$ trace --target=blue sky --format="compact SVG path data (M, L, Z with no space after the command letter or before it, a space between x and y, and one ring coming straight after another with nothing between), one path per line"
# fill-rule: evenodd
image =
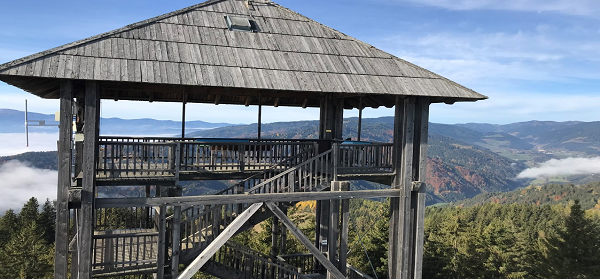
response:
M500 124L533 120L565 121L569 120L600 121L600 4L593 0L328 0L275 0L280 4L322 23L455 81L490 97L487 101L449 105L432 105L431 121L441 123L486 122ZM190 0L168 1L115 0L91 1L59 0L48 1L0 1L0 63L4 63L27 55L118 28L142 20L198 3ZM180 119L180 104L134 103L105 101L103 105L102 117ZM256 109L236 106L190 105L188 109L188 120L201 120L213 122L248 123L256 122ZM0 82L0 108L23 109L24 98L29 99L30 110L49 113L59 110L57 101L45 101ZM264 122L310 119L318 119L318 112L312 109L265 108ZM375 117L393 114L389 109L365 109L364 117ZM357 111L347 111L346 116L355 116ZM150 108L154 114L146 113Z

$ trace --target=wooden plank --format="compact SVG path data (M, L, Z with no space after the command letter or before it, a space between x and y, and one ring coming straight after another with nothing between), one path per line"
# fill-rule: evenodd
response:
M190 279L225 243L227 241L236 233L239 228L243 225L262 207L263 203L254 203L243 212L209 244L200 254L181 274L177 279Z
M258 194L209 195L197 196L173 197L141 198L120 199L122 198L96 198L96 208L121 207L149 206L168 205L200 205L223 204L255 203L260 202L284 202L314 200L334 200L358 198L400 197L400 189L385 189L383 190L367 190L355 191L333 192L328 191L318 192L304 192L282 193Z
M71 80L62 80L60 87L60 113L59 132L58 153L58 180L56 209L55 260L54 278L59 279L67 279L68 275L68 250L69 239L68 235L69 225L69 213L68 204L69 188L71 185L71 147L72 125L73 86Z
M157 278L164 278L164 273L167 247L166 246L166 205L162 205L156 209L159 211L157 212L158 220L158 237L157 260Z
M279 208L272 202L265 202L266 206L275 214L287 228L291 233L295 235L298 240L306 247L307 247L316 259L330 272L334 278L343 279L346 277L336 268L334 264L329 261L321 252L318 248L314 246L311 242Z
M415 213L415 236L414 269L414 278L422 278L423 260L424 230L425 226L424 222L426 205L425 201L426 195L426 179L427 157L428 138L429 108L430 102L428 97L419 97L417 100L417 121L415 126L417 130L416 133L419 137L417 142L418 146L418 152L415 156L418 161L418 173L417 180L421 182L421 186L418 190L416 195L417 197Z
M81 195L81 205L80 214L81 218L78 223L79 227L78 237L79 241L79 278L91 278L92 264L93 231L94 229L94 210L95 178L96 168L95 164L97 155L96 140L98 136L99 127L98 123L99 111L99 106L98 83L93 81L86 82L85 97L84 131L83 164L82 162L83 175Z
M348 243L348 239L349 217L350 219L349 211L349 207L350 199L342 199L341 202L341 231L340 242L339 247L340 245L339 262L339 268L343 275L347 275L346 273L347 269L345 268L347 265ZM349 182L342 182L341 191L349 191Z
M329 215L330 213L329 228L329 233L327 241L328 247L328 258L330 262L334 264L339 270L340 268L337 261L338 243L340 214L340 205L339 200L335 199L330 200L330 208ZM339 192L341 188L339 181L332 181L330 191L333 192ZM338 158L334 154L333 158ZM328 273L328 276L332 275ZM334 163L338 160L335 160L334 162Z
M180 236L181 224L181 206L174 206L173 221L173 230L172 235L173 237L172 242L171 265L171 274L172 278L177 278L179 271L179 266L180 246L181 234Z

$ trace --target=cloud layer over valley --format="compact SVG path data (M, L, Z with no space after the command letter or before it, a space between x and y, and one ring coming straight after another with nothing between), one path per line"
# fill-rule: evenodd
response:
M32 197L36 197L41 204L48 198L52 200L56 199L57 175L57 171L33 168L19 161L13 160L0 165L0 191L2 191L2 201L0 204L0 214L3 214L6 210L11 209L19 211L25 202Z
M556 159L552 159L543 163L537 167L527 169L520 173L516 178L529 178L550 177L560 175L572 175L591 174L600 173L600 157L596 157L592 158L576 158Z

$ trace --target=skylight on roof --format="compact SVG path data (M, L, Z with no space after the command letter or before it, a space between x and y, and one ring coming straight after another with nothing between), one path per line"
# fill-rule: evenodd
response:
M229 30L248 31L252 32L256 32L257 30L256 26L254 22L248 18L243 16L236 16L226 15L225 17Z

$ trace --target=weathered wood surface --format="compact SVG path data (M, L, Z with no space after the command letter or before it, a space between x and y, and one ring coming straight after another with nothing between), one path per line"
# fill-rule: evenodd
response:
M340 279L344 279L345 277L336 267L336 266L325 257L318 248L314 246L311 242L279 208L272 202L265 202L266 206L277 216L290 232L296 236L296 237L314 256L327 270L335 278Z
M241 214L204 249L197 258L188 265L184 271L180 273L179 279L189 279L217 252L219 248L224 245L226 241L230 239L245 222L257 211L262 207L262 203L256 203L248 207L248 208Z
M99 122L98 120L100 112L99 104L100 102L97 82L90 81L86 82L85 97L85 103L83 161L82 170L83 168L83 178L81 196L81 208L79 211L79 230L77 235L79 247L78 251L79 255L79 278L90 278L92 273L92 255L93 239L92 239L94 227L93 219L94 213L95 181L96 168L95 163L98 154L96 145L99 131Z
M224 16L233 14L247 16L249 12L243 1L228 0L216 2L211 1L135 24L94 37L60 47L18 60L0 66L0 79L27 89L35 94L41 94L40 88L18 81L24 77L38 77L58 79L90 79L115 82L132 82L236 88L248 88L260 90L385 94L394 95L412 95L461 98L471 100L481 99L486 97L431 72L400 59L276 4L252 4L252 16L259 28L259 32L228 31ZM299 106L319 106L305 98L299 97L293 103ZM216 98L203 100L208 103L227 103L232 101L220 99L220 94ZM129 92L122 92L121 98L139 98ZM375 98L378 107L385 105L386 99ZM289 104L287 99L278 99L278 104ZM4 79L3 75L11 75L18 80Z
M67 262L69 237L68 233L69 229L69 210L68 206L69 194L69 189L71 185L71 142L72 128L71 121L72 117L73 91L72 81L63 81L61 85L60 110L60 117L59 134L60 140L58 143L58 181L56 211L56 232L55 241L56 245L55 256L55 266L54 279L66 279L68 274Z
M388 189L386 190L371 190L355 191L333 192L307 192L285 193L249 194L225 195L227 196L215 195L176 197L148 198L131 198L127 199L113 198L100 198L96 199L96 208L113 207L127 207L142 206L146 205L150 206L167 205L203 205L226 204L236 204L260 202L279 201L283 202L313 200L336 200L358 198L400 197L400 189Z

